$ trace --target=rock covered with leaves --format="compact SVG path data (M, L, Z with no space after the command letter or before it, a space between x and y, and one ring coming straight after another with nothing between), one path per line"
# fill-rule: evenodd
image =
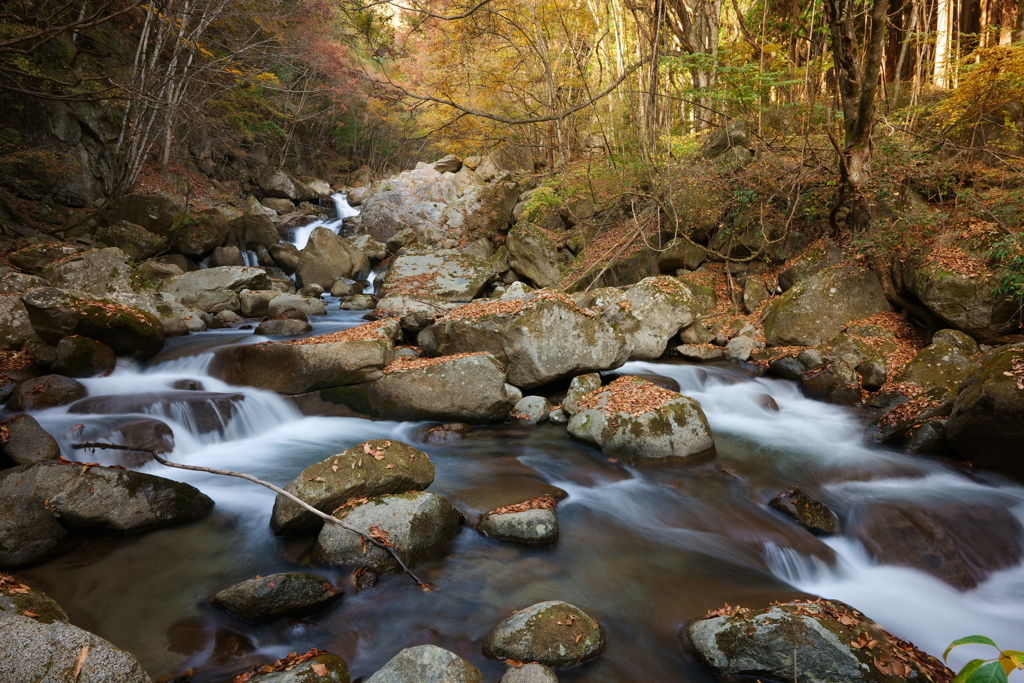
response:
M11 575L0 573L0 619L11 616L23 616L35 619L38 623L47 624L57 622L69 623L69 618L59 604L43 592L23 583Z
M655 360L664 354L669 340L694 321L696 316L705 311L685 282L670 276L655 276L643 280L629 289L621 300L608 306L602 314L614 329L623 335L630 350L630 358L636 360Z
M688 624L681 635L685 647L697 661L715 674L727 676L758 676L784 682L831 683L835 681L860 681L876 683L896 683L907 680L940 683L952 682L953 674L936 659L890 634L858 611L842 602L820 599L774 604L762 610L726 606Z
M485 639L483 645L483 655L493 659L508 659L524 662L534 662L555 668L570 667L586 663L600 655L605 649L605 632L599 623L576 606L560 601L546 601L514 612L494 626Z
M210 603L216 607L223 609L242 620L255 623L274 619L283 616L298 616L317 611L341 599L343 593L322 576L306 572L285 572L250 579L220 591L210 598Z
M314 681L321 683L350 683L351 679L346 661L341 657L332 653L313 648L301 655L294 652L269 664L261 664L254 666L232 679L232 683L310 683Z
M322 512L330 514L338 507L357 499L426 489L434 480L434 467L427 454L399 441L379 439L362 443L304 469L285 489ZM276 535L291 535L316 532L322 525L322 520L279 493L275 501L270 526Z
M605 387L595 390L577 403L578 410L568 422L568 431L575 437L598 446L606 453L632 464L639 464L691 458L714 453L714 440L704 412L693 399L655 385L639 377L623 376Z
M485 514L477 526L478 530L486 536L500 540L524 543L554 543L558 538L558 525L556 511L556 502L551 496L539 496L518 504L496 509Z

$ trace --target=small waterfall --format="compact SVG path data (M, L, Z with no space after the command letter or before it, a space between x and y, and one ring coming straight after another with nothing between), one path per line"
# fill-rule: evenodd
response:
M337 234L341 228L345 219L359 214L359 210L350 206L347 201L347 195L336 193L331 196L334 203L335 211L335 219L314 221L295 230L292 242L299 250L304 248L311 233L318 227L327 227Z
M259 260L258 255L255 251L249 250L242 250L241 253L243 261L244 266L254 267L259 265Z

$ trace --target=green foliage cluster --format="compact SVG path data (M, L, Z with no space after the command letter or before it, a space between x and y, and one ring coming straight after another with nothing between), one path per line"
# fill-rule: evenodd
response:
M954 679L954 683L1008 683L1008 677L1016 669L1024 670L1024 652L1013 650L1003 650L991 639L985 636L977 635L972 635L953 641L943 654L943 660L947 659L951 650L962 645L974 644L991 646L996 649L998 653L997 657L988 660L980 659L971 660L961 670Z
M522 220L531 223L539 223L550 214L559 210L563 204L563 200L554 188L547 186L541 186L534 190L528 199L523 209Z
M994 290L996 295L1004 295L1018 303L1024 306L1024 234L1006 235L993 245L988 255L996 266L998 274L998 282Z

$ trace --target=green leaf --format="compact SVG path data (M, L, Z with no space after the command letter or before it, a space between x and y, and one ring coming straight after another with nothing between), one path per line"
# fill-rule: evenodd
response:
M979 635L973 635L955 640L951 643L944 653L943 657L944 661L948 656L951 650L958 646L966 644L984 644L992 646L998 650L999 648L993 640L985 636Z
M990 661L978 666L965 676L964 675L968 667L965 667L963 671L954 679L954 683L1008 683L1007 675L998 661Z
M963 683L970 678L971 675L979 668L986 663L986 660L976 659L967 663L955 677L953 683Z

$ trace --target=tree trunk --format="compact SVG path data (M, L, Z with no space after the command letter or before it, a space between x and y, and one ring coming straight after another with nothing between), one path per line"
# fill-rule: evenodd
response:
M876 0L870 10L869 39L862 65L854 21L856 6L855 0L826 0L826 9L844 119L844 142L840 151L840 198L830 217L836 230L864 231L870 226L877 214L877 204L871 184L871 134L874 123L875 102L884 53L888 0Z

